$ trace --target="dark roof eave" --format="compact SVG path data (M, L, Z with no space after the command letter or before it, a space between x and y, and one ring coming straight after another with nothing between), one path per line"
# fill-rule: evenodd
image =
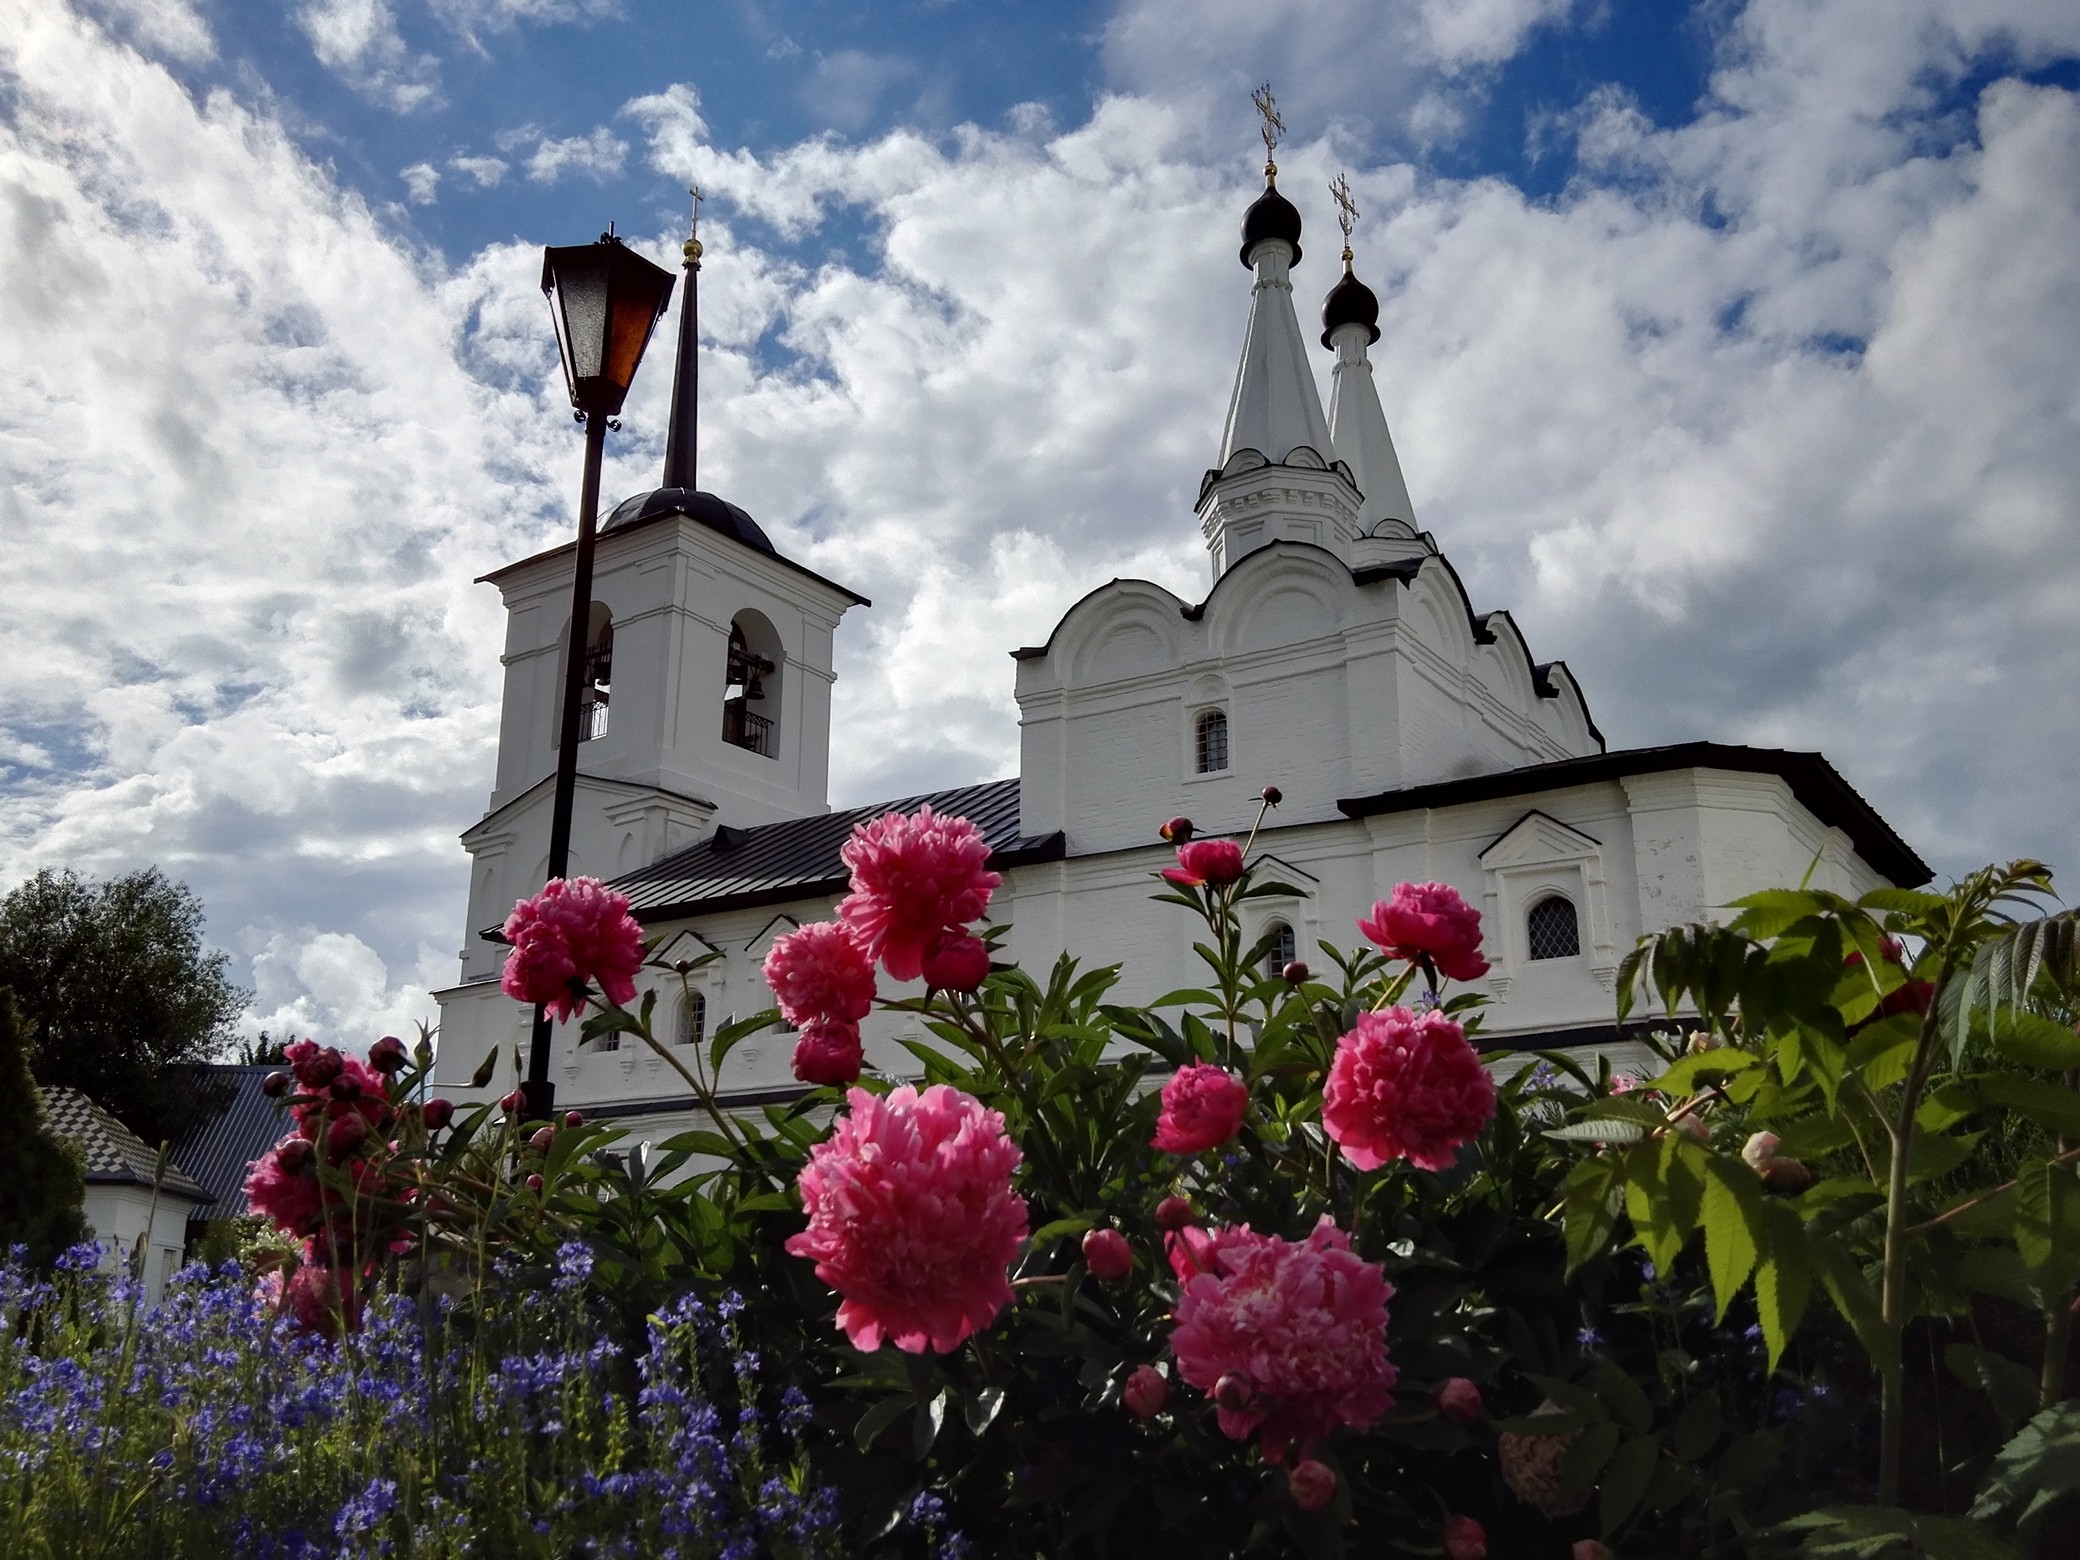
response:
M1934 878L1934 872L1821 754L1701 742L1651 748L1624 749L1337 801L1338 809L1353 819L1512 797L1538 791L1617 780L1631 776L1694 768L1773 774L1784 781L1796 799L1824 824L1841 829L1869 865L1899 886L1918 887Z
M713 532L721 539L756 555L767 558L844 596L857 606L872 607L870 599L774 551L770 553L763 552L721 532ZM474 583L498 583L509 575L538 563L575 551L576 539L502 566L476 578ZM627 535L665 520L679 518L676 511L667 511L617 529L612 535Z

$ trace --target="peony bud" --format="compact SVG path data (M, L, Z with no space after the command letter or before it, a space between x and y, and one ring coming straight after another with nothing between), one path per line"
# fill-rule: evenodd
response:
M550 1125L543 1125L534 1132L529 1140L530 1147L539 1152L547 1152L553 1143L555 1136L555 1128Z
M1154 1210L1155 1221L1160 1228L1175 1231L1193 1223L1195 1215L1190 1202L1181 1196L1172 1195L1161 1199Z
M564 1120L565 1128L576 1129L584 1125L584 1118L582 1112L574 1109L566 1113Z
M1796 1159L1781 1156L1771 1158L1758 1168L1764 1183L1773 1190L1793 1193L1802 1191L1813 1183L1814 1175L1810 1168Z
M1615 1554L1609 1547L1594 1539L1583 1539L1575 1542L1570 1550L1570 1560L1616 1560Z
M1443 1416L1461 1425L1472 1425L1480 1419L1483 1409L1482 1396L1478 1387L1471 1379L1463 1377L1448 1378L1435 1393L1436 1406Z
M314 1092L325 1088L341 1074L343 1059L339 1051L329 1047L320 1049L306 1056L294 1069L297 1078L307 1091Z
M395 1036L384 1036L369 1049L367 1060L370 1067L381 1073L390 1074L400 1071L405 1067L408 1057L406 1048L402 1040Z
M1249 1377L1237 1372L1228 1372L1219 1377L1214 1388L1213 1397L1219 1407L1230 1412L1246 1412L1256 1403L1256 1388Z
M1688 1034L1686 1050L1690 1054L1701 1054L1716 1047L1715 1038L1706 1030L1694 1030Z
M1188 843L1194 835L1195 828L1190 818L1179 816L1169 820L1159 828L1159 835L1164 841L1174 844Z
M1766 1163L1777 1157L1781 1139L1775 1134L1767 1132L1757 1132L1748 1139L1741 1150L1741 1159L1760 1174Z
M332 1120L327 1124L325 1143L328 1160L337 1163L361 1147L368 1137L368 1128L364 1118L357 1114L347 1114Z
M1323 1463L1308 1457L1296 1463L1288 1474L1289 1491L1296 1505L1303 1511L1317 1511L1327 1506L1334 1498L1337 1486L1336 1474Z
M1710 1136L1709 1128L1699 1113L1693 1112L1673 1123L1678 1130L1700 1144L1708 1144Z
M1164 1375L1153 1366L1143 1364L1131 1372L1122 1389L1122 1404L1135 1419L1147 1420L1160 1412L1167 1401L1170 1386Z
M528 1191L539 1192L543 1190L545 1185L544 1178L538 1173L532 1173L525 1178L525 1185Z
M334 1079L328 1087L328 1092L333 1099L340 1101L351 1101L361 1096L364 1091L363 1086L359 1079L353 1075L344 1073Z
M314 1145L299 1136L284 1143L275 1151L276 1162L285 1173L298 1174L309 1167L314 1157Z
M1485 1530L1477 1520L1467 1516L1458 1515L1447 1518L1441 1535L1443 1552L1447 1560L1485 1560L1488 1553Z
M425 1127L430 1131L439 1131L449 1125L454 1113L454 1106L451 1100L439 1096L427 1101L423 1108L422 1117Z
M1277 786L1271 785L1263 788L1260 792L1260 799L1269 806L1276 807L1282 802L1282 793Z
M1281 972L1282 978L1289 984L1296 986L1303 984L1311 978L1312 972L1306 963L1296 959L1285 964Z
M276 1071L268 1074L263 1081L262 1091L269 1098L280 1098L287 1094L295 1080L289 1071Z
M517 1088L499 1100L500 1108L508 1115L517 1115L521 1113L526 1103L524 1091Z
M1134 1260L1131 1249L1124 1237L1117 1229L1099 1228L1086 1233L1082 1241L1082 1252L1088 1271L1094 1278L1108 1282L1124 1278L1132 1271Z
M927 986L952 992L971 993L981 985L989 973L989 957L987 949L980 939L967 934L950 939L936 951L924 957L920 968Z

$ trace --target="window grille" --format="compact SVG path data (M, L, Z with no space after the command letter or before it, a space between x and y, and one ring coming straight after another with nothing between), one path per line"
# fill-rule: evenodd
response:
M615 1052L620 1048L620 1037L618 1033L610 1032L596 1037L593 1042L593 1049L597 1052Z
M1267 975L1277 978L1281 975L1285 966L1297 958L1297 944L1295 934L1291 926L1283 922L1275 922L1266 930L1276 936L1265 957Z
M1577 917L1574 906L1565 898L1553 895L1540 901L1530 909L1527 919L1529 958L1533 961L1577 956L1580 951Z
M690 990L680 1008L675 1038L676 1043L684 1045L697 1045L703 1042L705 1035L706 1007L704 994L697 990Z
M604 736L608 728L613 656L613 629L610 621L605 624L586 652L581 697L581 713L579 740L592 740Z
M1200 713L1196 725L1196 772L1203 774L1225 771L1229 766L1228 723L1224 712L1217 709Z
M770 758L777 757L774 725L770 716L759 714L749 706L767 701L764 679L776 671L776 662L753 652L740 624L731 624L726 662L723 741Z

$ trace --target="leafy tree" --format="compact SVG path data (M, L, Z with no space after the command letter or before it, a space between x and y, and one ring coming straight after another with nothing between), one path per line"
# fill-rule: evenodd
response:
M289 1040L272 1038L268 1031L262 1030L257 1038L241 1040L236 1056L239 1064L249 1066L263 1065L280 1067L287 1064L286 1050Z
M53 1131L44 1117L42 1101L28 1068L28 1031L9 992L0 987L0 1250L18 1244L26 1246L31 1266L42 1266L87 1235L82 1208L84 1185L83 1165L76 1147Z
M176 1137L198 1106L174 1069L211 1059L229 1046L233 1022L249 996L227 978L228 956L203 948L203 905L188 888L149 868L96 883L71 871L44 870L0 899L0 985L12 986L24 1017L34 1025L29 1052L31 1070L41 1085L66 1085L83 1091L151 1144Z

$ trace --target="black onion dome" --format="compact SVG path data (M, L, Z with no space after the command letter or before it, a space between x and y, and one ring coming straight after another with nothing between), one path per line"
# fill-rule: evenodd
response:
M1274 186L1268 186L1246 212L1242 226L1241 262L1247 269L1251 264L1251 253L1261 241L1278 238L1288 243L1292 250L1291 263L1297 264L1301 258L1300 239L1302 224L1299 212Z
M1378 327L1379 303L1371 289L1347 270L1325 298L1322 311L1323 329L1321 340L1325 347L1332 346L1331 336L1340 327L1354 323L1364 325L1369 331L1369 341L1376 343L1382 335Z
M667 487L633 495L616 506L601 529L601 534L630 529L647 521L671 514L682 514L762 552L778 556L766 533L743 509L708 492L678 487Z

